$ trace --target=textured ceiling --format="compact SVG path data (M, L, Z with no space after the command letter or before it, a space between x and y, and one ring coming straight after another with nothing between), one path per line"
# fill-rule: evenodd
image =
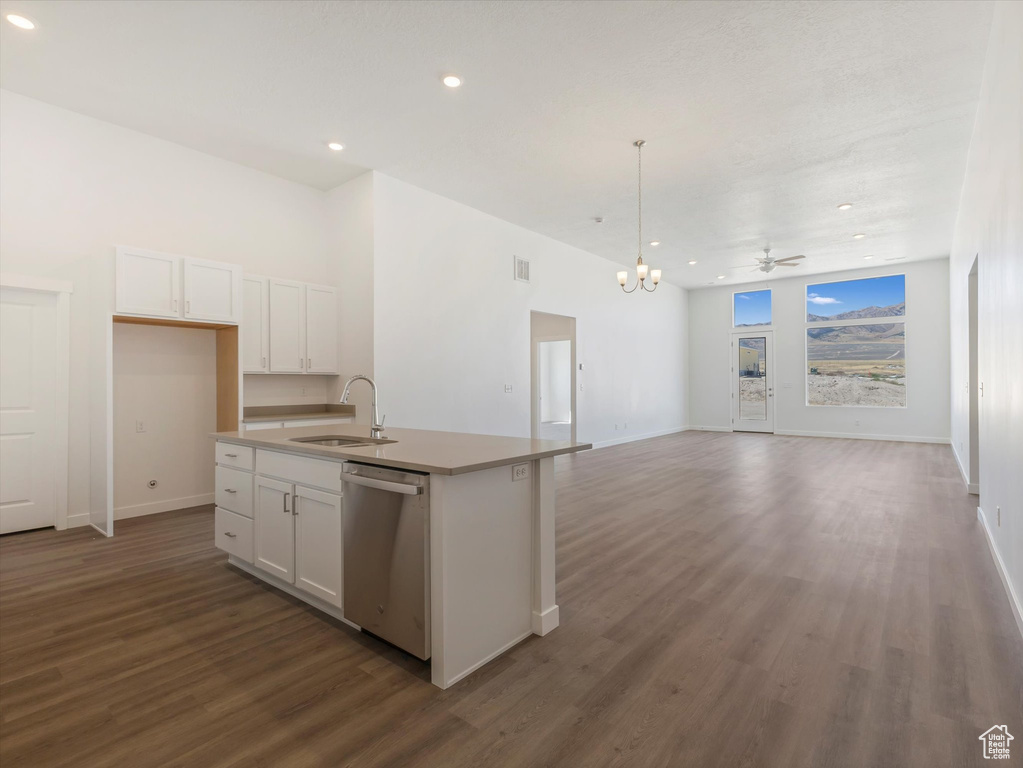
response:
M635 139L644 137L645 234L663 244L645 255L672 282L696 288L725 273L733 283L763 278L742 268L770 244L778 257L806 253L802 267L774 272L787 276L947 255L979 90L992 10L990 2L552 2L255 2L2 0L3 11L28 14L39 26L30 34L1 23L0 84L7 89L326 190L372 168L618 262L635 261ZM447 71L465 77L463 88L449 91L438 80ZM346 144L342 154L324 148L334 138Z

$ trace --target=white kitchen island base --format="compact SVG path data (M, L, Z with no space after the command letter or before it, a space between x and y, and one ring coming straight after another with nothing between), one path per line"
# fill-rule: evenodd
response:
M414 430L389 430L390 439L371 443L365 427L338 424L329 428L339 439L325 439L323 426L216 434L217 476L216 543L229 554L229 563L352 626L365 607L354 603L364 594L358 577L370 573L359 560L361 545L347 539L343 528L365 510L355 506L346 513L345 494L355 493L342 480L356 474L342 468L359 464L429 474L429 509L420 513L427 530L418 545L425 561L418 615L423 656L430 655L433 685L449 687L532 634L545 635L559 626L559 610L555 600L555 509L554 456L586 449L589 445ZM386 548L380 552L384 563L409 563ZM353 446L340 439L347 435L360 438ZM385 567L378 578L392 578ZM376 606L383 615L386 599ZM347 545L357 548L344 557Z

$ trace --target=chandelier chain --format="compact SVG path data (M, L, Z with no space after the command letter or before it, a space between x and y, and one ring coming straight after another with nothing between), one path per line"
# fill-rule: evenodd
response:
M638 152L638 255L641 260L642 257L642 150L643 142L637 142Z

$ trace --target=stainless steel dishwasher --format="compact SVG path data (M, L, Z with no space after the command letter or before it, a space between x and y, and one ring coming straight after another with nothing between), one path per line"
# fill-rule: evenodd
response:
M429 475L346 461L342 467L344 524L343 593L343 615L366 631L424 660L430 658Z

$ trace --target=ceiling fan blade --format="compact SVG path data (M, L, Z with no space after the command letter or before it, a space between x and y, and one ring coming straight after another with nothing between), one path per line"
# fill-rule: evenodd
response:
M751 272L758 271L762 271L761 268L762 267L756 266L758 267L754 267L752 270L748 270Z
M775 266L792 267L796 267L800 265L793 263L786 263L782 262L778 261L780 262L775 262Z
M806 257L803 255L798 255L796 256L788 257L781 259L774 260L776 264L803 259Z

